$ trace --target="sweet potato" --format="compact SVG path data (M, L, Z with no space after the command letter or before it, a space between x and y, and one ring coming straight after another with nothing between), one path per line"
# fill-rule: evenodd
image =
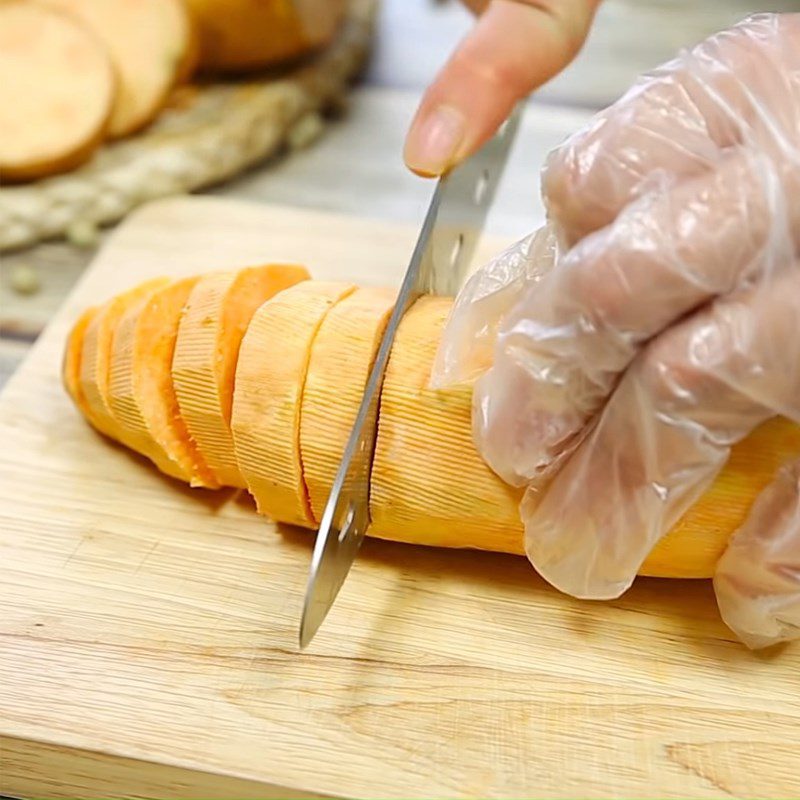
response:
M327 314L314 339L303 389L300 422L300 451L303 457L303 474L314 522L320 521L345 445L354 423L371 367L394 304L396 292L382 288L360 288L336 304Z
M33 3L11 1L0 3L0 180L30 180L74 168L90 157L104 137L115 96L115 75L108 56L100 41L71 17Z
M210 71L237 71L267 66L302 55L327 43L333 36L344 14L346 0L185 0L198 33L201 68Z
M140 129L152 120L164 105L173 86L190 72L197 50L190 19L181 0L44 0L49 4L73 16L90 29L105 45L118 76L119 86L111 114L108 131L112 137L121 137Z
M171 370L181 316L191 292L199 279L194 277L173 282L153 292L128 308L119 320L114 333L110 361L108 392L109 408L119 428L121 440L129 447L147 457L163 472L193 485L217 488L219 484L189 432L180 413L171 375Z
M243 476L260 512L282 521L308 526L314 523L304 479L300 442L300 417L304 383L314 339L328 311L354 291L355 287L349 284L306 281L288 289L263 305L255 314L243 339L236 371L232 418L232 427L236 456Z
M97 430L118 441L124 441L124 436L110 408L109 395L109 381L113 339L118 323L127 310L149 296L156 290L168 284L168 279L154 279L118 295L101 306L86 324L82 339L76 395L82 398L88 419Z
M232 421L234 454L260 511L280 521L313 528L320 517L392 298L389 291L357 289L349 285L304 281L273 296L253 314L239 349L235 372L224 373L233 397ZM403 318L391 353L380 400L378 432L371 478L371 535L410 543L523 553L523 530L517 513L520 492L507 486L486 466L475 449L471 436L469 388L435 391L427 385L436 349L452 300L422 296ZM800 427L780 418L760 427L734 449L729 462L703 497L652 551L639 573L667 577L709 577L732 532L740 525L753 501L781 463L800 452ZM79 320L67 344L64 381L77 405L95 426L122 441L122 431L105 417L103 378L119 355L106 344L120 314L155 291L151 285L125 294ZM221 355L216 348L206 348L204 357L211 372ZM212 328L218 324L218 311L207 319Z
M280 291L309 277L306 268L290 265L268 265L227 272L215 272L201 278L189 295L180 325L172 367L172 374L180 415L191 436L203 453L218 484L246 488L234 452L234 444L230 428L234 378L240 344L255 311L268 299Z

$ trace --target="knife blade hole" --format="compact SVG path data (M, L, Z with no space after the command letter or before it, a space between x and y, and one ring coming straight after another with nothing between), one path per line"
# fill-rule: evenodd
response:
M352 503L349 506L338 535L338 539L339 543L343 543L347 536L353 523L355 516L355 508Z
M452 268L457 264L463 245L464 238L463 234L459 233L457 238L454 241L452 250L450 256L450 264Z
M488 189L489 181L489 173L488 169L484 169L479 176L476 182L474 192L474 201L476 205L480 205L484 198Z

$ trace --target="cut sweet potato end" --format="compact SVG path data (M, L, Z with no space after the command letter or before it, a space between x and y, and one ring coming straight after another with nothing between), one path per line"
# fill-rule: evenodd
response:
M91 412L81 389L80 382L81 359L85 334L87 328L97 312L97 307L90 307L77 319L69 333L62 363L62 381L68 394L79 411L88 418Z
M109 407L117 426L119 439L122 444L154 462L159 469L172 477L188 481L190 476L176 464L172 462L150 434L140 403L137 388L141 381L141 374L149 369L149 362L139 362L137 350L140 320L149 298L145 298L132 306L121 316L114 333L111 350L108 395ZM160 291L169 291L169 287Z
M241 342L253 316L263 303L282 291L311 277L307 269L301 265L281 264L272 264L238 270L231 284L224 302L217 346L217 356L221 367L218 374L218 381L221 409L226 423L230 426L236 369Z
M178 281L157 291L126 312L119 324L114 339L111 362L110 405L128 446L151 459L162 472L188 482L192 485L213 488L219 486L191 438L180 415L171 377L171 367L180 318L187 299L199 278L193 277Z

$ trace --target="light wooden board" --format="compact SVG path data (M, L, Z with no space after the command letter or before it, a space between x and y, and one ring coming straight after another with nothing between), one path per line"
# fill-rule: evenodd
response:
M326 796L368 798L479 797L788 797L800 795L800 647L755 656L737 645L719 620L709 583L642 580L620 601L599 604L572 600L543 585L523 558L367 542L338 601L308 652L296 652L296 632L311 546L309 533L270 526L241 498L184 489L91 432L70 406L58 382L63 336L80 309L152 274L178 274L269 259L305 261L320 275L389 284L400 277L415 231L319 213L246 205L208 198L174 200L144 209L120 228L4 390L0 406L0 793L42 797Z

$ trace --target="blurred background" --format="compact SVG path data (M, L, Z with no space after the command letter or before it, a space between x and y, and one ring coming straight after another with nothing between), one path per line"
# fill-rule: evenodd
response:
M373 54L359 88L350 96L348 116L302 157L281 163L269 176L256 174L219 189L222 194L234 192L259 201L286 202L410 222L421 219L431 187L403 169L401 154L405 133L421 94L475 20L458 0L383 0L377 22ZM538 174L547 152L592 116L620 96L637 76L674 56L681 49L733 24L759 8L758 4L744 0L606 0L601 6L586 46L569 68L534 95L503 187L487 228L492 232L517 238L542 222L544 212L538 197ZM798 0L787 0L769 5L770 10L800 9Z
M625 90L637 75L671 58L678 50L731 25L755 11L800 11L798 0L779 0L762 4L748 0L606 0L600 5L592 31L582 53L566 71L537 93L538 98L545 101L595 109L609 104ZM379 50L369 72L370 81L382 85L421 88L444 61L449 49L470 27L473 18L455 0L385 0L379 22Z
M266 99L272 83L287 76L269 64L232 75L201 66L186 85L177 86L156 119L123 139L104 142L87 162L68 172L0 188L0 249L7 245L0 259L0 386L8 378L107 236L111 220L128 212L127 206L109 210L137 179L144 189L128 199L130 207L160 194L196 190L255 202L286 204L419 225L433 187L404 168L401 155L404 136L421 94L474 19L457 0L350 0L342 4L360 19L347 42L326 41L319 57L324 60L326 50L339 55L303 73L302 63L287 74L314 96L294 117ZM547 152L621 94L639 74L668 59L679 50L757 10L790 10L800 8L800 2L780 0L765 7L743 0L607 0L601 6L586 47L569 68L532 98L487 230L512 240L540 225L544 212L538 196L538 174ZM240 119L249 120L241 163L225 163L227 140ZM324 89L325 76L336 62L344 88ZM189 7L222 9L222 0L187 0ZM55 225L56 235L36 229L44 220ZM184 183L161 180L180 173ZM351 58L344 68L337 47ZM68 6L81 6L81 0L60 0ZM363 65L361 49L371 51ZM348 84L348 69L358 77ZM237 0L238 7L256 0Z

